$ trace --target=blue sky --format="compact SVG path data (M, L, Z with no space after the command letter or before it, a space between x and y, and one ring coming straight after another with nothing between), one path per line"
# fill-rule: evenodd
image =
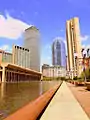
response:
M73 17L79 17L80 21L81 37L82 42L82 46L90 47L90 0L0 0L0 48L9 51L11 51L12 45L13 44L23 45L23 38L22 34L25 28L29 27L29 25L34 25L38 28L39 28L41 36L41 64L45 63L50 64L51 64L51 45L55 37L61 37L65 43L65 28L66 20L70 19Z

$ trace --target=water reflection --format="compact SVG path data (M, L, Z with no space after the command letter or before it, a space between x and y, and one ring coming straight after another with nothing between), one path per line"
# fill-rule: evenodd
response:
M32 82L28 82L14 83L6 83L6 84L4 83L0 84L0 114L4 113L3 114L5 118L6 115L8 115L14 112L20 108L21 107L25 105L29 102L35 99L40 95L46 91L51 87L58 83L57 81L51 81L47 82L43 81L30 81ZM1 114L0 119L1 120L1 116L2 116Z
M6 91L6 83L1 83L1 92L0 99L3 99Z
M43 88L42 83L42 81L40 81L40 85L39 89L40 87L39 94L40 96L43 92L42 86Z

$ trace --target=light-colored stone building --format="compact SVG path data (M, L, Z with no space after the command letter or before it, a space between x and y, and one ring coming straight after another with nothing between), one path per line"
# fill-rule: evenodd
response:
M43 65L42 68L42 75L46 77L65 77L66 75L66 68L64 67L59 66L55 66Z
M82 65L81 58L82 60L81 47L80 32L79 23L79 19L76 17L72 19L67 21L66 24L66 34L67 44L68 58L68 63L70 75L73 80L74 75L75 76L79 76L78 77L81 75L82 69Z
M17 46L18 45L13 45L12 51L13 57L13 64L15 64L26 68L30 68L30 50L23 47Z
M12 63L12 53L7 52L3 50L0 50L0 63L5 62Z
M31 56L30 63L30 68L37 71L40 71L40 35L39 30L34 26L33 26L29 27L29 28L25 30L24 37L24 47L30 50L30 58Z

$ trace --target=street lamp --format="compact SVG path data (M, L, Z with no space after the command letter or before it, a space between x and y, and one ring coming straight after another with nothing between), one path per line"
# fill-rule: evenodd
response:
M78 53L74 53L74 67L75 77L77 77L77 72L76 74L77 68L77 61Z
M86 76L85 69L86 71L85 64L86 53L84 53L83 58L83 70L85 77L84 75L84 80L86 83L87 79L86 81Z

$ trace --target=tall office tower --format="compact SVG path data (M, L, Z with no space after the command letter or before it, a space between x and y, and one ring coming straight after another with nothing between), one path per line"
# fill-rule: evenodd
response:
M30 64L30 69L37 70L35 71L40 71L40 35L39 30L34 26L33 26L29 27L29 28L25 30L24 37L24 47L30 50L30 62L29 60Z
M79 21L80 20L76 17L72 19L67 21L66 24L66 33L67 43L68 57L69 70L72 78L75 76L78 76L79 77L82 71L82 66L81 62L82 64L81 59L82 58L81 51L81 45L80 34Z
M58 65L61 66L66 67L66 59L65 46L64 42L60 39L62 38L57 37L57 39L56 37L52 45L52 64L56 66Z

